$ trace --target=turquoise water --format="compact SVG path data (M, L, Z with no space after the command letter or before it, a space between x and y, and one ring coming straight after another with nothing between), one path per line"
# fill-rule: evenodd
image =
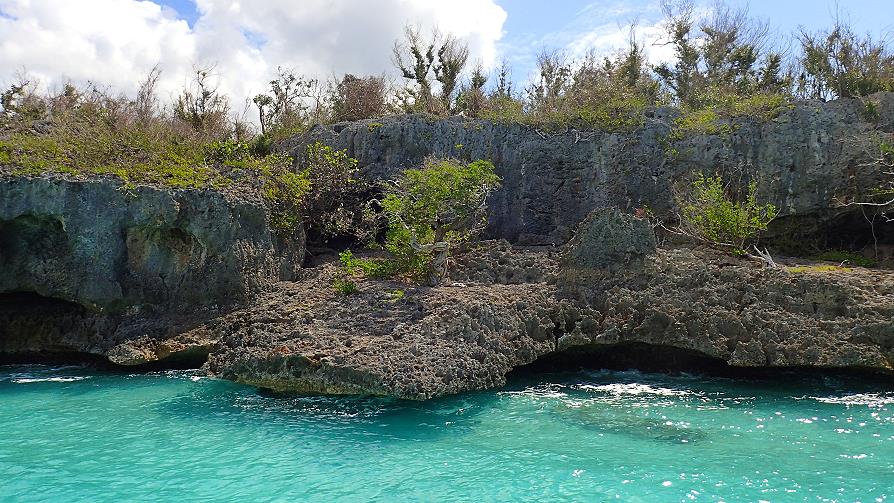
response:
M718 378L678 377L632 372L578 372L517 378L504 390L417 403L371 398L277 397L185 370L126 376L76 367L0 366L0 501L512 501L527 500L550 501L894 501L894 393L875 383L832 377L745 383Z

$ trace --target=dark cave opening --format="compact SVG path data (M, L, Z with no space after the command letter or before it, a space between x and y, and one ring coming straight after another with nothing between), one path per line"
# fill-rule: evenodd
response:
M96 364L106 359L100 356L80 351L78 347L89 342L97 330L95 315L84 307L76 303L27 291L0 292L0 363L83 363Z
M734 367L722 360L697 351L668 346L634 342L615 344L578 346L546 355L529 364L514 369L507 377L511 379L516 377L584 370L599 370L622 371L633 370L650 373L675 374L691 374L747 380L766 380L777 382L788 377L856 377L878 382L894 383L894 372L865 368L799 367Z
M809 258L815 257L829 251L843 251L863 256L889 266L894 265L893 255L894 245L894 222L889 222L885 217L871 209L858 208L826 218L814 216L790 216L779 218L770 224L768 231L762 241L776 251L785 255Z
M667 346L641 343L620 343L622 344L576 346L568 349L551 353L513 371L520 373L531 373L554 372L583 369L628 370L638 370L648 372L670 373L683 372L724 373L731 368L721 359L714 358L699 352Z
M863 212L859 210L841 215L832 221L825 229L824 238L828 248L855 251L867 250L875 245L886 246L894 245L894 223L887 221L882 215L874 215L871 211Z
M209 351L204 348L196 348L171 354L162 360L145 364L129 366L115 365L103 355L90 352L86 349L103 347L105 337L116 329L116 318L93 312L76 303L31 292L0 292L0 364L82 364L108 371L135 372L146 372L162 370L186 370L199 368L206 363Z

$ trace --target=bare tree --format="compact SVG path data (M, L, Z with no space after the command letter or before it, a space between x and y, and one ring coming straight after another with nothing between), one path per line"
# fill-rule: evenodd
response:
M159 109L159 104L156 92L157 84L161 74L161 69L157 63L150 71L145 78L140 84L134 104L135 112L138 121L145 123L149 121L156 116Z
M418 88L412 93L417 105L426 111L436 113L442 110L448 113L452 111L451 103L461 74L468 60L469 52L467 44L450 35L443 37L436 31L427 41L423 40L420 28L407 25L404 30L404 40L395 42L393 49L393 62L404 78L413 82ZM434 80L440 84L440 102L435 101L433 87Z
M382 115L386 112L386 86L385 77L379 76L357 77L347 73L343 78L336 82L330 91L331 97L333 119L339 121L351 121L371 118Z
M218 86L210 80L213 71L213 67L196 68L193 82L180 93L174 106L174 113L177 118L191 126L193 130L208 137L223 137L228 136L229 130L228 118L229 112L229 104L227 98L218 92Z
M457 85L458 79L466 64L469 56L469 49L467 44L459 41L451 35L447 35L437 52L437 62L433 67L436 80L441 84L441 97L442 103L447 111L451 111L451 104L453 95Z

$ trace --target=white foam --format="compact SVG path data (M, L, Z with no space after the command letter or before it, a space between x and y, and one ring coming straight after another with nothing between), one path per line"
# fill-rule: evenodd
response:
M614 395L644 395L667 396L686 396L694 394L690 391L660 387L637 383L615 383L603 385L579 385L578 388L585 391L592 391L606 393Z
M862 393L860 394L847 395L838 397L809 397L812 399L823 403L851 405L866 405L872 407L880 407L894 404L894 394L888 393Z
M59 377L37 378L16 378L12 379L12 383L26 383L49 382L71 382L83 380L91 378L88 376L73 376L69 377Z

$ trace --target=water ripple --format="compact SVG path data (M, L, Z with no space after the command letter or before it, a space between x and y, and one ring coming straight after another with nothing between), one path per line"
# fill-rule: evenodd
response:
M845 379L807 379L768 383L632 372L579 372L514 380L505 391L476 393L422 403L371 397L282 396L210 378L195 370L115 375L77 367L18 367L0 367L0 482L0 501L470 501L564 500L681 501L805 500L882 501L894 499L894 394L873 384Z

